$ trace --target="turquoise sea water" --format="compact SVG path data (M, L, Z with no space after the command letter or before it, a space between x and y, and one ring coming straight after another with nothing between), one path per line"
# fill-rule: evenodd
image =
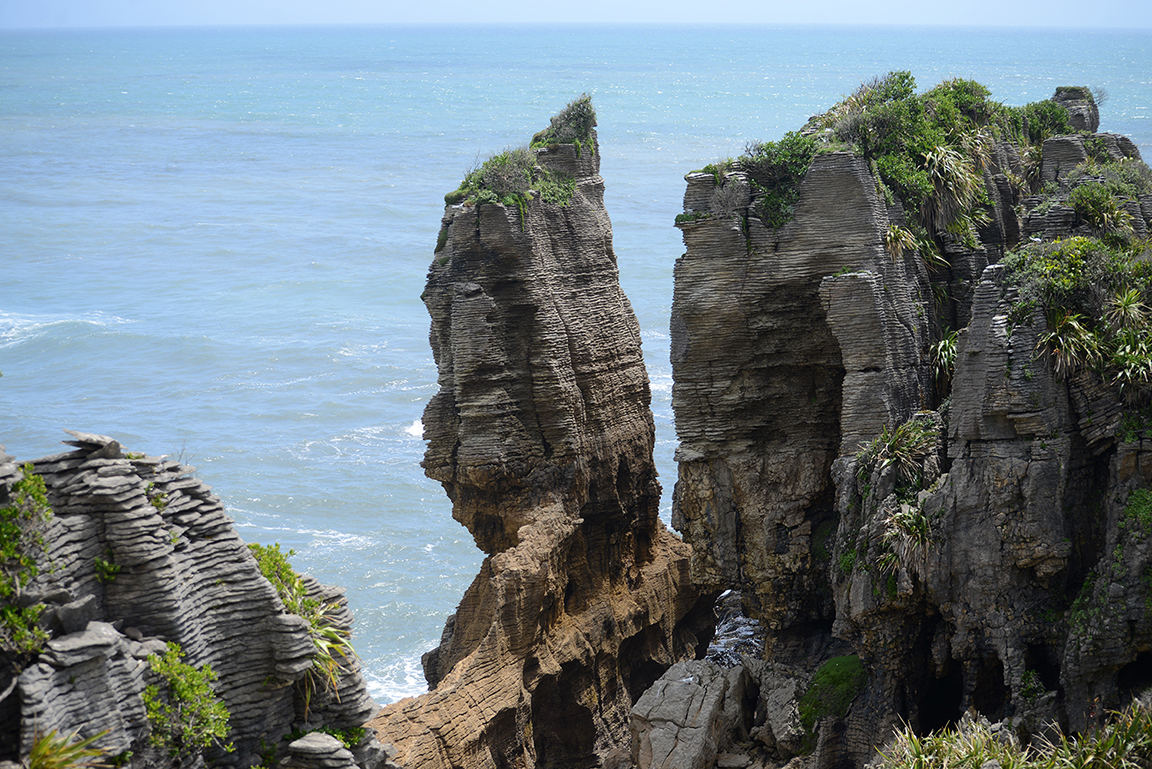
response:
M373 27L1 32L0 42L0 443L21 460L57 452L64 427L113 435L133 450L184 456L222 497L245 539L294 547L297 568L346 587L357 618L356 639L374 695L382 703L424 690L418 656L436 644L443 624L476 572L481 558L438 485L422 477L420 417L437 381L420 296L447 192L486 155L524 142L572 97L589 91L597 107L606 197L623 284L640 318L654 398L667 519L674 473L667 332L673 262L683 249L672 219L680 210L685 172L742 151L748 141L777 139L875 74L909 68L923 90L950 76L977 79L1001 102L1019 104L1049 97L1058 85L1083 84L1107 88L1101 128L1130 135L1148 159L1152 152L1152 40L1151 33L844 27L396 27Z

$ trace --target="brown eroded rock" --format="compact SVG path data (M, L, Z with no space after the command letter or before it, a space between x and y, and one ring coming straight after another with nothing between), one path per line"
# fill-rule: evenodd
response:
M575 192L564 206L529 191L523 206L482 203L449 204L424 297L432 319L430 339L439 369L440 389L425 410L426 474L442 483L453 502L453 516L468 528L488 557L447 626L440 646L423 660L432 692L387 706L371 725L398 750L397 762L410 767L469 767L598 766L601 756L628 743L628 716L634 700L674 661L693 656L711 633L711 600L700 600L687 575L690 550L658 521L659 487L652 458L654 428L637 320L620 288L594 130L580 147L565 143L534 151L538 166L574 176Z

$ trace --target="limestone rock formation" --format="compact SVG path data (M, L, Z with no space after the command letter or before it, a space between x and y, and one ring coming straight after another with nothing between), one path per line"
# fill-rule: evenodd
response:
M740 217L710 217L681 225L688 252L677 262L672 320L673 402L681 441L673 523L696 548L692 576L710 589L739 588L769 629L769 645L805 654L809 641L827 636L835 613L827 580L829 540L836 525L831 464L842 452L851 452L889 421L906 418L918 407L925 366L918 354L927 339L927 319L914 310L924 302L927 282L918 259L892 260L883 241L890 219L865 162L844 152L817 156L802 184L795 218L775 234L749 216L747 237ZM698 187L714 185L711 174L689 175L686 206Z
M1071 731L1089 728L1133 691L1152 682L1152 529L1152 494L1152 443L1119 424L1139 413L1107 382L1090 370L1058 376L1046 357L1044 312L1028 312L998 261L1022 240L1098 234L1104 226L1124 227L1133 238L1152 227L1144 197L1127 201L1106 225L1069 201L1072 186L1098 182L1081 162L1140 158L1124 136L1058 136L1043 143L1043 161L1006 141L988 142L983 156L983 213L964 236L936 233L947 266L923 264L915 248L892 248L911 213L883 195L875 164L843 151L816 155L798 187L793 219L776 230L764 228L743 170L688 174L681 228L687 252L678 260L672 322L673 402L681 445L672 522L695 548L692 576L705 590L740 589L747 610L768 628L764 660L777 672L765 677L751 734L777 762L805 751L809 767L864 765L902 721L923 732L954 722L969 708L1008 722L1023 739L1054 722ZM794 713L799 696L817 686L818 665L836 655L860 659L866 676L843 687L846 715L808 705L811 724L797 730ZM950 400L942 406L930 350L942 327L959 328ZM1026 198L1022 180L1031 170L1056 193ZM1098 118L1078 102L1071 115L1093 131ZM948 303L933 301L933 289L946 289Z
M212 490L178 462L125 451L109 437L71 431L73 451L32 461L29 466L44 479L53 514L44 532L45 549L40 575L23 590L21 605L46 604L39 624L52 634L44 649L24 666L8 657L0 691L5 691L0 723L17 742L4 748L26 756L37 736L53 730L90 736L108 729L98 745L114 756L131 750L131 766L166 765L167 756L149 747L150 726L142 696L145 687L160 682L147 661L149 654L163 655L169 642L180 644L184 662L195 667L210 665L218 676L214 691L229 710L233 753L212 749L206 757L215 765L245 767L262 762L260 755L296 729L361 727L375 710L355 658L347 660L335 694L321 687L307 707L299 682L312 665L313 645L306 619L286 612L277 592L263 575ZM307 580L309 595L320 602L333 625L349 633L352 618L341 590ZM0 452L0 503L22 473L11 457ZM380 756L365 768L380 764Z
M424 658L430 693L389 705L373 723L384 740L398 748L398 762L408 767L597 767L601 757L628 744L628 720L633 701L675 661L694 656L711 634L711 595L704 601L688 579L689 550L657 518L660 490L652 457L654 428L637 320L619 285L610 222L604 207L599 150L591 127L578 141L531 149L535 172L573 184L570 200L556 203L531 190L503 204L473 200L448 205L424 297L432 320L430 339L439 370L440 389L425 409L426 474L442 483L453 503L453 516L468 528L487 557L446 628L440 646Z

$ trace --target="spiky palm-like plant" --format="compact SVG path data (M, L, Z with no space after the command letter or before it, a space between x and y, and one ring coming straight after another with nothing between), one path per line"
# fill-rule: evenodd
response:
M1091 331L1084 324L1081 314L1058 310L1049 313L1047 330L1039 335L1037 348L1047 348L1051 355L1055 374L1062 379L1081 368L1094 366L1100 359L1099 343Z

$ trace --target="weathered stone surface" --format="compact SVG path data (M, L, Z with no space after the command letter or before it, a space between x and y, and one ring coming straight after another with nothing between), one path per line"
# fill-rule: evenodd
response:
M1124 409L1116 391L1088 371L1057 380L1038 347L1046 323L1042 313L1008 319L1015 296L996 261L1021 240L1093 233L1059 195L1041 211L1038 197L1019 201L1008 177L1022 175L1020 152L1000 142L984 170L992 210L976 247L945 238L951 306L937 315L916 255L889 256L882 235L904 215L879 203L867 165L848 155L817 156L800 186L794 219L774 234L763 229L750 207L747 225L718 211L707 193L712 174L689 175L684 210L704 213L681 225L687 252L677 263L672 328L674 406L681 443L672 522L694 546L693 579L710 589L739 588L769 631L764 656L775 672L758 671L760 694L752 736L776 762L806 751L805 764L816 769L865 764L901 722L923 731L954 723L968 708L994 721L1020 714L1010 727L1030 734L1054 720L1076 731L1095 726L1104 707L1117 707L1152 666L1152 591L1145 577L1152 569L1152 535L1125 510L1132 492L1152 486L1152 445L1122 442L1119 427ZM867 676L845 717L826 717L805 735L796 708L819 662L840 654L858 654ZM856 452L881 431L916 419L935 440L916 461L917 486L901 491L894 463L862 464ZM1077 134L1045 143L1041 176L1067 195L1070 171L1094 152L1115 160L1140 157L1122 136ZM927 363L933 322L960 328L949 408L937 410ZM1126 204L1137 234L1150 224L1143 200ZM1025 673L1053 694L1025 699Z
M809 686L811 677L801 669L750 659L746 663L759 687L759 696L754 726L751 732L752 738L763 744L770 754L779 760L786 761L805 752L806 734L801 724L799 712L799 701Z
M336 694L320 686L306 711L300 680L312 665L313 646L307 620L288 613L208 487L190 475L191 469L161 458L124 453L119 443L108 437L69 431L75 451L34 461L30 465L44 479L54 514L45 532L47 568L27 587L22 601L48 603L41 623L54 634L41 655L19 675L13 719L20 755L26 755L36 735L52 730L90 735L108 729L99 744L114 754L132 749L136 761L147 762L149 728L141 695L146 685L159 682L147 662L148 654L164 654L166 642L178 642L188 665L210 665L219 677L214 688L229 710L235 752L210 754L213 764L247 766L260 761L261 752L298 727L326 725L339 728L363 725L375 710L355 659L346 659ZM305 585L336 627L350 633L351 619L342 592L307 579ZM5 454L0 456L0 489L5 500L18 472Z
M1058 89L1052 99L1068 112L1072 128L1076 131L1093 133L1098 130L1100 120L1099 109L1088 89L1081 87L1067 87Z
M920 403L924 364L915 355L926 339L927 319L915 312L928 288L920 261L913 253L894 261L883 245L889 219L866 163L844 152L817 156L801 186L795 219L775 233L764 228L756 217L748 217L748 238L737 219L718 217L680 225L688 252L677 261L672 316L673 404L681 443L673 522L695 546L692 578L711 589L734 587L744 594L752 614L763 619L770 631L768 643L802 655L810 640L829 633L834 612L827 584L827 556L819 557L816 541L827 537L835 523L829 467L839 453L853 450L888 421L906 418ZM711 181L689 177L689 188Z
M718 754L731 745L731 739L738 722L743 718L744 695L748 677L742 665L726 670L706 660L691 660L674 664L633 706L630 725L633 743L633 764L640 769L707 769L715 765Z
M453 516L468 528L487 557L446 628L440 646L423 659L430 693L390 705L372 722L384 740L398 748L397 762L410 767L475 767L592 766L628 740L628 715L635 698L676 660L693 656L710 634L710 600L701 601L688 575L689 548L664 528L657 516L660 491L652 458L654 429L638 324L619 286L597 150L562 145L538 152L538 164L574 172L577 187L570 203L561 207L534 196L523 210L492 204L448 206L444 216L445 240L431 267L424 299L432 319L431 340L441 387L425 410L426 474L442 483L453 502Z
M353 754L335 737L322 732L312 732L288 744L287 757L281 761L280 766L302 769L352 769L356 766Z

